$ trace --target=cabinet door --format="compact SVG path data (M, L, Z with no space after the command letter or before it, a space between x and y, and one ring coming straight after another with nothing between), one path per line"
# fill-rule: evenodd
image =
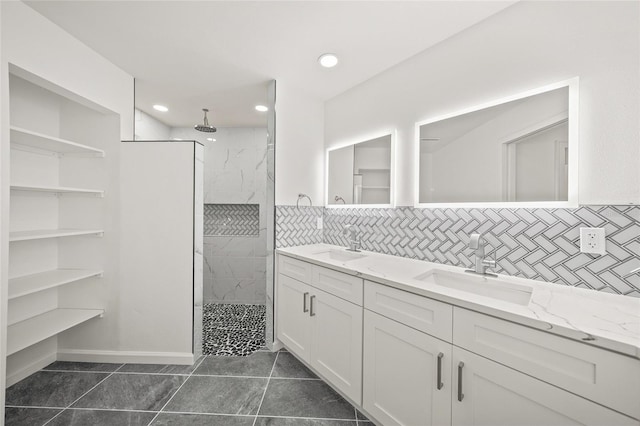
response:
M529 425L533 426L550 425L638 425L638 422L628 417L507 367L454 346L453 365L454 377L452 413L453 425L475 425L508 426Z
M383 425L423 426L434 425L446 425L451 423L451 345L443 341L372 312L364 310L364 363L363 408Z
M277 337L290 350L305 360L309 361L311 336L309 309L310 291L310 287L305 284L287 276L279 274L277 278L277 306L276 310L277 328Z
M362 307L351 303L322 291L314 288L312 292L313 300L309 302L311 310L310 315L312 327L312 344L310 364L333 385L359 405L361 401L362 381Z

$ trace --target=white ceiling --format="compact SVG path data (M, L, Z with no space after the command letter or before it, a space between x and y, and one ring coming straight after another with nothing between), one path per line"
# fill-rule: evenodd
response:
M201 107L209 107L211 124L220 127L266 126L265 114L254 111L255 104L266 104L266 84L273 78L320 100L327 100L511 5L516 1L237 1L26 1L29 5L136 78L136 107L172 126L191 126L202 119ZM317 63L318 56L326 52L336 53L341 60L334 69L323 69ZM156 102L170 107L169 113L159 113L151 108Z

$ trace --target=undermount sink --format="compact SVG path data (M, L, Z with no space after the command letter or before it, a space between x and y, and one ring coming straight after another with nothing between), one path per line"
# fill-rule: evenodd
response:
M524 306L528 305L531 298L532 288L502 280L499 278L488 277L461 272L460 273L435 269L415 277L414 279L444 287L499 300Z
M366 255L358 252L352 252L345 249L332 249L315 253L314 255L321 259L325 259L345 262L360 259L366 257Z

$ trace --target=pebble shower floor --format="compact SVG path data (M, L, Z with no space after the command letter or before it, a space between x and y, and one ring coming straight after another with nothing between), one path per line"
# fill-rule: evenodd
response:
M232 356L247 356L265 346L265 319L266 311L264 305L241 304L205 304L203 316L203 355Z

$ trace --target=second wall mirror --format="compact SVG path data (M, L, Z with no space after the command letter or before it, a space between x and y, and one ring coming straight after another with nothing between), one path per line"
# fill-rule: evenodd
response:
M393 206L393 152L394 142L392 132L383 135L367 139L338 148L328 150L327 157L327 184L326 205L331 207L348 206Z
M578 164L577 129L577 78L485 104L457 113L422 122L416 124L416 207L465 206L505 207L544 206L571 207L577 205L577 168Z

